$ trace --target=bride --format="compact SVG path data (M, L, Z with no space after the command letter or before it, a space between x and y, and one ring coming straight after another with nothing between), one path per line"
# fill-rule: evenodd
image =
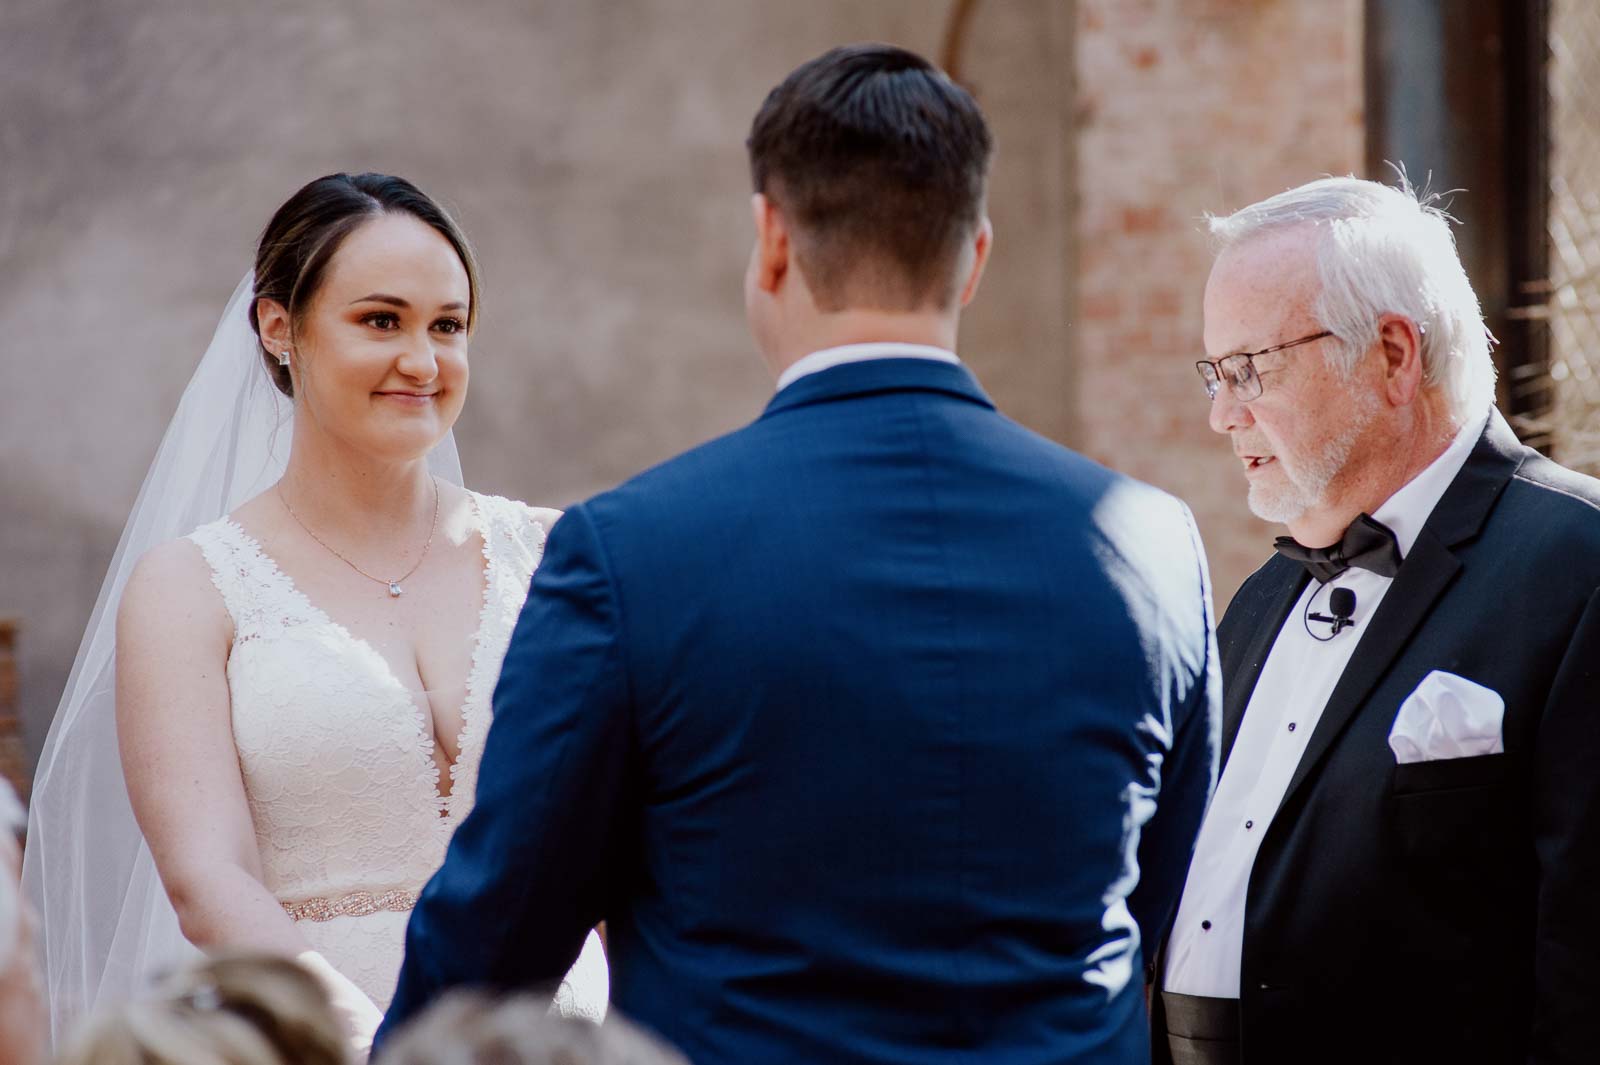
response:
M85 1011L132 992L149 972L199 948L263 949L298 957L322 976L360 1046L369 1040L396 985L408 913L471 804L495 679L548 529L560 514L462 489L451 433L468 388L468 344L479 308L476 267L463 235L440 207L403 178L336 174L309 183L279 209L261 237L253 276L240 286L164 440L110 572L40 764L24 878L40 913L55 1039ZM605 1007L604 967L594 935L557 1000L568 1011L597 1014Z

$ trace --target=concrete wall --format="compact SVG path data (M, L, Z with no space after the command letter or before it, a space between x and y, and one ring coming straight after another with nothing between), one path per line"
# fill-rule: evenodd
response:
M771 390L745 336L740 292L749 236L744 136L764 93L794 65L838 42L882 38L935 54L951 5L941 0L582 0L255 2L248 0L8 0L0 9L0 611L20 614L21 703L31 747L38 750L108 560L158 439L271 210L306 179L334 170L378 169L408 176L452 206L481 251L487 283L481 330L473 345L473 389L458 435L469 485L546 504L562 506L757 415ZM964 327L962 350L1005 410L1063 441L1075 438L1072 344L1074 4L1068 0L1010 0L979 5L962 66L989 112L1001 146L992 193L998 248L984 290Z
M278 203L308 178L339 168L404 173L452 205L480 249L488 282L481 331L473 345L474 388L458 433L469 483L481 489L562 506L755 416L771 391L745 336L739 288L749 240L744 135L763 94L794 65L838 42L883 38L935 55L954 4L945 0L548 0L253 2L246 0L8 0L0 9L0 614L19 613L21 703L31 747L38 748L116 539L159 436L230 291L249 266L254 237ZM1201 349L1200 297L1210 261L1200 220L1321 174L1361 170L1360 0L977 0L960 67L989 113L1000 144L990 206L999 239L989 276L963 327L962 350L1002 408L1029 425L1190 500L1208 542L1220 606L1268 552L1271 530L1246 514L1243 481L1224 440L1211 433L1192 361Z

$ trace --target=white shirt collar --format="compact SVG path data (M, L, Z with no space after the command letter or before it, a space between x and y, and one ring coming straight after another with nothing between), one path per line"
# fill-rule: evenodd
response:
M895 342L874 342L841 346L819 350L808 354L789 366L778 379L776 391L780 391L802 377L843 364L884 358L920 358L959 365L959 358L952 352L935 346Z
M1421 530L1449 486L1459 473L1485 429L1489 416L1487 412L1462 428L1445 451L1420 473L1395 493L1371 515L1375 520L1387 526L1394 534L1403 558L1409 554Z

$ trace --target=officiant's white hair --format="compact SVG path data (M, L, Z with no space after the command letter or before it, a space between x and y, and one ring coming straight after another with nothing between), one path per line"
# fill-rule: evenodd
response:
M1452 414L1460 423L1481 415L1494 398L1495 372L1489 349L1493 339L1486 329L1478 301L1459 258L1449 223L1455 220L1438 206L1439 195L1417 192L1401 170L1397 187L1349 176L1323 178L1289 190L1225 216L1206 216L1219 254L1267 232L1303 225L1315 226L1317 263L1322 286L1314 307L1318 320L1342 342L1330 346L1329 362L1346 375L1378 338L1378 318L1387 312L1403 315L1421 327L1425 382L1444 391Z

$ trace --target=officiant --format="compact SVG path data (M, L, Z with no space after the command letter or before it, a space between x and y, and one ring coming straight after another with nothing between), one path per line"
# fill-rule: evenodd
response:
M1198 363L1214 430L1230 437L1256 515L1289 527L1273 555L1235 596L1218 630L1224 678L1223 770L1199 837L1176 918L1152 970L1156 1060L1178 1063L1585 1062L1596 1059L1588 1012L1600 996L1600 922L1594 902L1600 859L1600 486L1521 445L1494 406L1494 373L1480 307L1454 249L1448 218L1411 189L1329 177L1210 221L1220 250L1204 295L1205 358Z

